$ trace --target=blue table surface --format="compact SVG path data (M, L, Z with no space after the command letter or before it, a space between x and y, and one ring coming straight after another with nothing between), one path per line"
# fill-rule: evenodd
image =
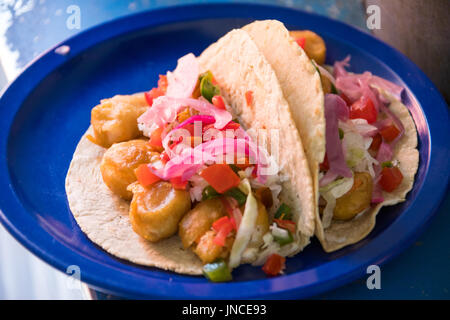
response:
M57 1L35 0L12 0L0 2L0 49L3 41L8 48L7 53L0 51L2 64L7 76L13 75L41 53L65 39L94 25L126 15L145 10L188 3L217 2L213 1L189 0L185 1L175 0L138 0L134 1L100 0L96 1L84 0L61 0ZM366 284L366 277L338 289L315 297L319 299L450 299L450 293L450 204L450 197L448 193L435 218L426 230L412 246L392 261L381 267L381 290L368 290ZM244 2L274 3L329 16L353 25L367 32L363 0L303 0L253 1ZM71 13L66 11L71 4L80 7L80 29L68 29L65 24ZM0 88L4 81L0 72ZM8 262L0 261L0 266ZM99 298L105 297L99 294Z

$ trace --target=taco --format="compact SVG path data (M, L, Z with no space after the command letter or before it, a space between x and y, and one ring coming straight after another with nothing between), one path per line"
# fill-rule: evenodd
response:
M357 242L366 237L375 226L377 214L383 206L393 205L403 201L413 185L419 159L416 128L407 108L401 101L402 88L369 72L354 74L345 70L349 65L350 57L329 66L325 66L326 44L320 36L309 30L288 31L281 22L272 20L254 22L242 28L248 33L274 69L299 130L304 146L314 184L314 196L316 200L316 222L315 233L325 251L331 252Z
M314 210L313 187L301 140L274 71L246 32L235 29L206 49L199 58L190 53L179 59L175 70L159 77L158 86L147 92L130 95L118 95L103 101L91 110L91 125L77 146L66 177L66 191L70 208L79 226L89 239L114 256L142 265L152 266L185 274L203 274L212 281L226 281L231 279L231 270L243 263L264 264L263 270L270 275L282 273L286 256L294 255L305 247L314 233ZM260 136L258 130L275 133ZM278 150L282 155L282 161L277 160ZM283 136L283 145L276 139Z

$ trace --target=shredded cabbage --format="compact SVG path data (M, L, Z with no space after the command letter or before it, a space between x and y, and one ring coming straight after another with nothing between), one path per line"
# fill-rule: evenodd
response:
M364 157L365 153L365 147L364 138L358 133L351 131L347 131L344 135L343 141L345 158L347 165L352 168L356 166Z
M323 211L322 218L322 224L324 229L328 228L331 224L332 219L335 206L336 206L336 197L332 196L330 192L326 192L322 194L323 198L325 199L327 203L326 206Z
M273 223L270 227L271 232L272 232L273 237L277 237L284 238L288 236L288 230L281 228L278 227L276 223Z
M245 187L248 194L242 219L233 244L230 255L228 264L230 269L237 267L240 263L242 255L248 244L254 231L255 231L256 220L258 213L258 207L256 198L252 195L251 188L248 178L243 181L243 186Z
M332 219L335 206L336 206L336 199L340 198L345 194L352 188L354 181L354 177L353 174L351 178L343 178L336 180L325 186L320 188L319 191L322 196L326 201L327 203L324 209L322 217L322 223L324 228L328 228L331 224Z
M319 191L321 193L326 193L330 192L335 198L338 198L342 196L350 190L354 182L354 177L352 174L352 177L348 178L341 178L336 180L325 186L320 188Z

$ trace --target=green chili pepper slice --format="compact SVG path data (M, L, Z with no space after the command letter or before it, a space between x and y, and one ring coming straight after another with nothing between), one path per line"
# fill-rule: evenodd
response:
M282 203L278 209L275 214L275 218L278 219L292 220L292 215L291 208L287 205L284 203Z
M292 242L294 241L293 236L291 232L287 230L284 231L288 231L287 232L285 236L283 235L274 235L274 240L280 244L280 246L283 246Z
M213 75L209 70L201 75L200 76L200 91L201 95L205 98L211 103L212 103L212 98L216 95L220 95L220 89L216 86L212 84L212 79Z
M338 128L339 132L339 138L341 141L344 137L344 131L340 128Z
M246 194L242 192L239 188L235 187L225 192L225 195L232 197L237 200L239 206L241 206L246 203L247 196Z
M229 165L233 171L234 171L237 175L239 171L242 171L239 167L234 164L229 164Z
M388 167L389 168L393 167L393 165L391 161L385 161L387 162L383 162L381 166L382 166L382 168Z
M211 186L209 185L203 189L202 194L202 200L206 200L216 198L220 196L220 194Z

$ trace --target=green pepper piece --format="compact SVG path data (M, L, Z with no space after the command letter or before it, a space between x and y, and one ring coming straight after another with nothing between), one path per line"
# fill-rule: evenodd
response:
M206 200L216 198L220 196L220 194L211 186L209 185L203 189L202 194L202 200Z
M387 167L389 168L393 167L393 165L391 161L385 161L387 162L383 162L381 166L383 168Z
M286 237L278 236L274 236L274 240L280 244L280 246L283 246L290 243L294 241L292 233L288 230L285 231L287 231L287 235Z
M278 219L287 220L291 220L292 218L291 208L284 203L282 203L278 209L275 214L275 218Z
M223 259L220 259L212 263L207 264L203 266L203 273L206 278L213 282L221 282L228 281L232 280L232 276L230 271L226 263Z
M237 200L239 206L245 204L247 197L248 196L239 189L240 188L235 187L225 192L225 195L232 197Z
M212 80L213 74L209 71L207 71L200 76L200 91L201 95L205 98L211 103L212 103L212 98L216 95L220 95L220 91L218 87L212 84Z
M338 94L338 91L334 84L331 82L331 93L334 94Z
M234 172L238 175L238 172L241 171L242 171L239 167L234 164L229 164L229 165Z
M340 128L338 128L339 132L339 138L341 141L344 137L344 131Z

